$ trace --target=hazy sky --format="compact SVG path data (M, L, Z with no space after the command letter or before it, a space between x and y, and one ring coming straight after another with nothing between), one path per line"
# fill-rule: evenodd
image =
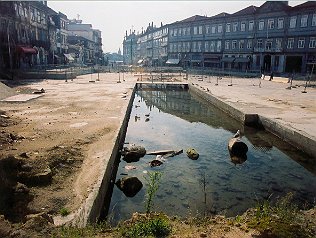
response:
M205 1L145 1L141 1L48 1L48 6L57 12L59 11L67 15L69 19L79 18L85 23L93 24L93 28L101 30L102 34L103 52L117 52L120 47L122 51L122 44L126 29L127 30L133 29L140 32L143 26L145 30L149 23L154 22L154 25L160 26L160 23L166 24L185 19L194 15L203 15L212 16L222 12L233 13L251 5L258 6L262 5L266 1L215 1L211 0ZM289 5L293 6L306 1L289 1Z

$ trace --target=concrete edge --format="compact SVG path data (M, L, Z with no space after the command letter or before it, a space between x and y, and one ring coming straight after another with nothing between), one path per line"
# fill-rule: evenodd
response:
M292 128L274 120L257 114L247 114L223 101L219 99L215 96L207 93L192 85L188 86L190 91L203 98L218 108L231 116L242 123L246 126L255 127L262 127L266 130L300 150L301 150L310 156L316 159L316 140L309 135L303 133L294 128Z
M113 168L114 168L117 157L118 158L120 146L123 145L132 108L134 98L136 90L136 83L131 94L130 100L126 109L125 115L120 128L116 136L116 139L112 151L111 155L109 159L95 185L92 192L90 192L89 196L77 210L69 215L65 217L58 216L54 217L54 224L58 226L63 225L71 225L79 227L84 227L89 224L97 222L102 214L103 209L106 196L109 192L111 181Z
M297 148L303 151L307 154L314 158L316 158L316 140L310 136L295 129L269 118L259 115L259 122L265 129L266 130L276 135L283 140L287 142Z

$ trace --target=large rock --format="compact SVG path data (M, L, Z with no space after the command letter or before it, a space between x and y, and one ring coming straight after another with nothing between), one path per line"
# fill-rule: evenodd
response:
M124 162L125 160L128 163L135 162L140 161L138 160L146 154L146 150L145 148L141 146L137 146L133 145L134 146L124 147L124 150L122 152Z
M228 149L230 153L231 157L234 156L240 157L244 157L248 151L248 146L238 138L231 138L228 143Z
M120 179L116 182L117 187L128 197L133 197L140 191L143 186L142 182L136 177L131 177L127 176Z
M193 160L197 160L199 157L199 153L193 148L189 148L186 152L188 157Z

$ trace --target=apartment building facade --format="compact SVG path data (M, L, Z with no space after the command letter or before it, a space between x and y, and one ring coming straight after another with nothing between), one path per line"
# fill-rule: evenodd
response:
M49 17L50 14L54 14L55 12L47 6L45 1L0 1L0 8L0 67L3 69L28 68L38 64L47 64L51 58L50 56L52 52L51 45L51 41L54 45L56 38L56 27Z
M84 45L85 49L84 50L84 60L85 64L91 65L98 64L102 62L102 44L101 31L92 28L92 24L83 24L81 20L78 20L74 19L69 21L67 25L68 36L73 38L78 36L78 41L80 37L87 39L82 42L85 44L78 42L78 44ZM71 56L75 58L75 55Z
M168 46L167 51L167 60L160 63L178 65L184 67L212 68L224 70L245 71L260 71L282 73L293 73L291 72L303 73L310 72L315 62L316 46L316 2L310 1L293 7L289 6L287 1L267 1L259 7L254 6L250 6L230 15L224 12L211 17L201 16L197 15L183 20L172 23L166 26L166 30L168 33L166 40ZM142 39L137 46L138 53L138 58L146 57L150 59L149 54L154 55L149 49L154 49L150 43L152 38L152 31L138 35ZM154 65L154 57L151 57L152 62L147 65ZM162 55L155 56L155 58L163 59ZM147 44L143 43L147 40Z

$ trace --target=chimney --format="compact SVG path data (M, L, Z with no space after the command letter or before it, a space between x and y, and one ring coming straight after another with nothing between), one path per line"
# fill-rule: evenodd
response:
M163 24L161 21L161 26L162 28Z

